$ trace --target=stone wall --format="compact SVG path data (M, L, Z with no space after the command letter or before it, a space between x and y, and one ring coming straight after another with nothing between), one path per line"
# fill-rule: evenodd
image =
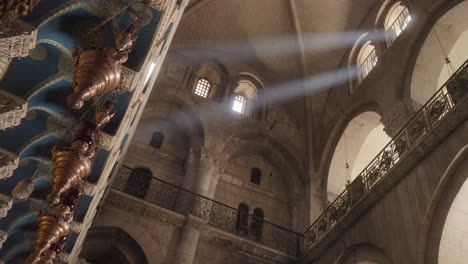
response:
M379 201L363 216L328 247L324 250L312 250L308 256L304 259L303 263L309 263L332 264L352 246L364 243L370 244L384 251L392 263L405 264L421 264L434 259L423 260L426 253L425 245L426 241L427 225L431 223L430 215L436 195L436 191L449 166L465 146L468 146L468 122L462 125L448 139L430 154ZM431 254L433 257L434 252L426 252Z

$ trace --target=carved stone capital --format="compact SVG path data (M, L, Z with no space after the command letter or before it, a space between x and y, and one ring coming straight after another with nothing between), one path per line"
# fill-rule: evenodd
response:
M6 242L8 235L6 231L2 230L0 230L0 250L2 247L4 242Z
M381 121L384 125L384 131L391 137L395 136L398 131L402 128L415 113L413 106L411 104L402 102L397 102L399 103L394 104L390 110L384 111Z
M12 208L13 202L12 198L8 196L1 194L0 195L0 219L6 217L8 213L8 211Z
M13 171L17 168L18 168L19 160L18 156L4 149L0 148L0 180L3 179L7 178L13 175Z
M27 57L30 50L34 48L36 44L37 30L33 29L29 24L18 22L12 24L8 27L0 32L0 58L6 58L8 59L20 57Z
M27 101L14 95L9 92L0 89L0 131L10 127L16 126L20 124L21 119L25 117L27 112Z

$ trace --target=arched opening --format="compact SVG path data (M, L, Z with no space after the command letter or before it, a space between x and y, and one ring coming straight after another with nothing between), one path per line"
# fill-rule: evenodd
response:
M259 208L255 208L253 212L253 217L251 221L251 233L255 238L256 240L260 240L262 235L262 229L263 225L264 215L263 209Z
M238 209L236 221L236 230L238 234L242 234L246 236L248 235L248 225L249 211L249 207L248 205L244 203L240 203L238 207Z
M254 184L259 185L261 184L261 170L259 168L255 167L251 169L251 177L250 182Z
M151 138L150 145L151 146L155 148L160 149L164 139L164 134L162 132L158 131L153 133Z
M389 258L384 252L384 251L377 247L373 245L366 243L357 244L350 247L345 250L337 260L334 264L392 264L392 262Z
M231 108L233 111L243 115L254 117L255 111L255 101L257 94L257 88L253 83L248 80L241 80L237 82L237 85L233 92L233 98Z
M378 58L376 48L372 43L371 41L366 41L362 46L360 50L356 59L357 72L358 82L361 83L371 71L377 63L378 62Z
M417 57L415 66L413 70L411 84L410 96L416 107L420 107L430 99L434 94L448 79L453 73L457 69L468 59L468 49L465 48L468 46L468 20L464 19L468 11L468 1L463 1L451 9L438 19L428 34ZM445 55L449 58L450 64L446 64Z
M80 258L85 260L90 263L97 264L148 264L148 261L141 247L136 240L123 230L117 227L91 227L88 232L81 251Z
M412 19L410 12L406 5L401 2L396 2L389 10L385 19L384 27L387 34L387 47L389 47L392 43L408 26Z
M337 144L332 159L329 170L327 183L328 201L332 201L346 188L347 184L357 177L362 171L385 146L391 139L384 131L384 127L380 120L382 119L378 113L369 111L362 113L355 117L349 122Z
M192 74L190 85L194 94L200 97L221 101L225 93L224 89L226 84L226 71L219 63L212 62L200 65Z
M149 188L151 181L153 177L152 173L149 169L143 168L137 168L133 169L126 183L126 185L124 191L128 194L132 195L136 197L144 199L145 196Z
M201 97L206 98L207 98L210 92L211 85L209 81L205 78L199 78L196 83L194 91L195 94Z

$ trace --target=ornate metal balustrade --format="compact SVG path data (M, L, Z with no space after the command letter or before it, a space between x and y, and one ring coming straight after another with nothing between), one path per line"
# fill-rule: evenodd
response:
M353 208L358 203L401 161L406 158L446 115L462 101L468 90L468 59L459 69L428 101L406 124L384 148L356 178L346 188L328 207L323 213L309 228L305 233L305 243L306 249L310 249L326 236Z
M252 215L244 213L243 218L248 220L243 224L239 224L241 213L237 209L197 194L156 178L152 178L149 185L140 181L128 181L132 169L125 166L121 167L115 182L113 188L136 197L134 193L145 193L144 198L138 197L139 198L175 212L185 215L191 214L207 221L208 224L212 226L242 237L292 256L299 256L300 252L299 248L303 240L303 235L256 217Z

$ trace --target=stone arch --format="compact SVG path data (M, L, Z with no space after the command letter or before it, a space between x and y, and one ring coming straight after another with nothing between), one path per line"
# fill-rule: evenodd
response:
M108 263L137 264L147 264L149 263L145 254L142 248L136 240L125 231L117 227L97 226L89 229L81 251L80 257L91 263Z
M468 56L468 52L461 47L466 46L468 42L468 22L463 18L468 10L468 3L465 1L450 1L438 8L428 20L427 25L422 32L418 40L415 44L414 55L409 59L415 63L408 63L407 77L405 76L402 94L406 98L411 99L417 108L423 105L442 85L449 76L443 53L436 35L438 35L446 52L451 60L455 69L459 67L465 61ZM456 56L451 55L452 50L460 55Z
M232 105L233 94L240 94L247 99L247 106L252 110L245 113L254 119L259 120L264 120L266 117L267 106L268 104L266 96L264 96L264 85L262 81L258 77L251 73L247 72L240 72L230 80L230 87L228 90L228 103ZM237 91L242 88L242 83L246 83L250 85L251 88L250 91Z
M229 174L226 168L237 162L242 162L251 158L257 160L262 159L270 166L277 169L272 169L274 175L270 174L266 171L262 170L265 175L269 174L271 180L277 179L283 181L279 184L283 189L275 189L274 184L270 185L271 189L266 188L261 186L260 189L271 190L271 193L279 195L278 198L283 202L276 204L285 210L285 214L281 217L276 215L272 217L273 213L271 209L261 204L249 204L254 207L263 207L265 214L265 219L294 230L302 230L304 219L300 216L302 212L308 211L305 196L303 185L305 173L299 163L295 158L287 149L274 139L267 135L260 133L246 133L237 135L227 142L221 156L222 161L225 165L224 174L231 178L236 176ZM243 188L247 192L257 192L259 187L250 183L250 165L245 167L245 178L239 188ZM226 200L219 188L229 188L226 182L220 186L219 178L211 182L210 188L215 195L215 200ZM264 179L262 183L268 183L268 179Z
M197 84L198 80L202 79L206 79L210 84L210 90L206 98L221 102L227 93L228 77L228 73L226 68L219 62L215 60L205 60L196 66L192 72L192 74L189 78L188 87L193 93Z
M351 49L349 53L347 62L348 70L348 89L350 94L354 93L354 89L365 79L359 80L359 76L357 62L359 56L361 52L363 46L367 43L372 43L373 39L373 34L366 32L356 39L354 46Z
M460 194L464 195L464 197L468 197L468 145L465 145L457 154L446 169L433 194L425 213L424 219L419 237L417 259L417 264L433 264L442 263L446 264L455 263L462 263L464 262L447 262L447 258L441 261L440 250L444 250L441 243L445 238L445 242L450 242L450 238L444 237L444 228L454 224L453 219L452 207L460 203L461 198ZM456 256L455 252L452 251L453 255ZM466 200L463 201L466 205Z
M383 250L371 244L366 243L357 244L346 248L344 252L337 259L334 264L391 264L393 263Z
M382 116L382 110L379 104L375 102L371 101L357 105L346 113L341 116L332 130L322 153L322 157L320 161L319 172L319 189L321 193L320 196L322 198L322 202L325 202L327 195L328 177L332 159L337 146L346 128L351 121L357 116L363 113L368 112L374 112L381 116Z

